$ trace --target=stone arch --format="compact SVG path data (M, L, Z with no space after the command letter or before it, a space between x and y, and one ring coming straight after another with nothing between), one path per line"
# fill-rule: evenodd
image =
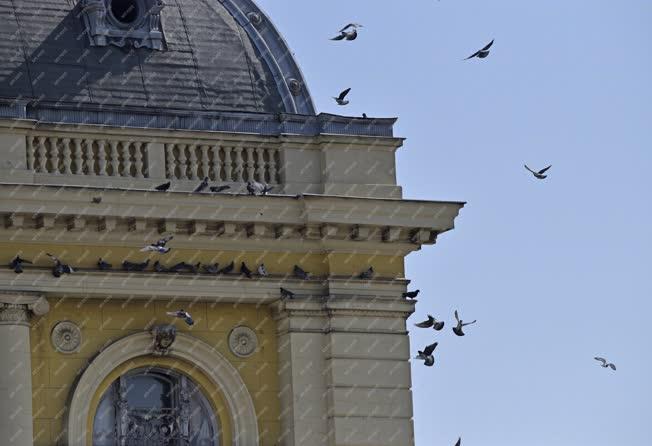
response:
M221 390L228 407L233 434L233 446L259 446L259 437L257 419L253 401L242 379L237 371L224 357L205 342L178 332L174 344L168 351L167 356L189 362L208 377L215 386ZM135 358L152 354L153 346L152 337L149 332L142 332L125 337L109 346L93 360L81 376L74 389L69 406L67 421L66 446L87 446L89 437L87 427L92 408L92 399L102 383L116 367L125 362Z

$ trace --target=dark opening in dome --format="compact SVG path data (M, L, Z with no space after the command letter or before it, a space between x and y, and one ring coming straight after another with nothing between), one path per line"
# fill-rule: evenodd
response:
M138 18L139 14L139 10L137 0L111 0L111 11L116 20L122 23L126 24L130 24L134 22Z

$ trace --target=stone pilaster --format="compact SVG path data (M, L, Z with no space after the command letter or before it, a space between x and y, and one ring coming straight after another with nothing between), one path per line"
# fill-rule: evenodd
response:
M305 444L331 446L409 446L414 444L413 434L411 380L409 357L409 341L404 320L413 312L413 303L397 298L362 297L337 293L337 297L285 300L275 304L275 313L278 320L282 446L297 446Z
M30 337L30 318L34 315L39 316L48 312L49 306L43 297L16 293L0 292L0 354L2 358L0 362L0 415L0 436L5 444L13 446L31 446L33 442L32 399Z

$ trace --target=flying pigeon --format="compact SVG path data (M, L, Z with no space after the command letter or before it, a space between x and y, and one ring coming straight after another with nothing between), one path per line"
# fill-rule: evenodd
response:
M249 194L253 196L258 195L265 195L273 189L273 186L270 186L264 183L260 183L255 181L248 181L246 186Z
M224 185L220 186L212 186L210 187L210 191L215 193L219 193L224 191L230 189L230 186L228 185Z
M96 196L98 197L92 197L92 203L96 204L100 204L102 201L102 197L100 196Z
M428 319L425 321L418 323L414 325L420 328L433 328L437 331L439 331L443 328L445 324L444 321L437 321L433 316L429 315L428 314Z
M108 270L112 268L112 265L105 261L101 258L100 257L97 263L98 268L103 271L106 270Z
M418 288L417 290L409 292L404 292L402 296L405 298L415 299L419 293L420 291Z
M421 359L425 361L423 365L431 367L434 363L434 358L433 353L439 342L436 342L430 345L429 345L422 351L418 351L418 355L414 359Z
M310 273L309 273L305 271L297 265L294 265L293 272L294 276L298 278L303 280L307 280L309 277Z
M263 262L258 266L257 271L259 276L264 277L268 276L268 273Z
M462 329L465 326L473 324L477 322L477 320L467 323L465 323L459 318L457 309L456 311L455 309L455 317L457 321L457 326L453 328L453 332L458 336L464 336L465 334Z
M32 262L29 261L21 258L20 256L17 256L10 262L9 266L13 269L15 273L19 274L23 272L22 263L27 263L31 264Z
M358 28L362 28L363 25L355 23L348 24L340 30L338 35L330 39L335 41L346 40L351 41L356 39L358 35Z
M231 273L234 269L235 265L233 261L219 271L220 274L226 274Z
M283 298L288 298L290 299L294 298L295 295L296 294L282 287L280 289L282 299Z
M166 314L169 316L184 319L187 325L191 326L194 325L194 321L189 313L182 309L179 310L174 312L167 312Z
M149 259L147 259L147 260L141 263L137 263L126 261L126 260L122 262L122 264L123 270L128 271L136 271L140 272L145 270L149 264Z
M338 97L333 97L337 104L341 106L345 106L345 105L349 104L349 101L345 99L349 92L350 92L351 88L346 88L348 89L343 90Z
M538 179L543 179L547 178L547 175L544 175L547 170L551 168L551 165L548 166L538 171L535 171L531 169L526 165L523 166L530 172Z
M63 274L70 274L74 272L74 269L68 265L63 263L55 256L49 253L45 254L50 257L55 264L52 271L53 276L58 278Z
M476 57L482 59L486 58L489 54L490 53L489 49L490 49L494 42L494 40L492 40L492 41L480 50L477 51L470 56L463 60L467 60Z
M202 271L208 274L217 274L219 271L219 265L220 264L216 263L213 265L202 265Z
M369 267L369 268L358 275L358 278L361 279L370 279L373 277L374 273L373 267Z
M160 239L156 242L145 247L140 250L140 252L146 252L150 251L155 252L162 254L168 253L172 249L166 246L167 242L169 242L173 238L173 234Z
M252 271L246 266L245 262L242 262L241 265L240 269L240 273L244 275L248 278L252 278Z
M171 186L171 182L168 181L168 182L162 184L155 187L155 190L160 191L167 191L170 187Z
M602 363L599 365L604 368L608 368L609 367L613 370L615 371L616 370L616 366L612 363L608 363L606 359L599 357L594 357L594 359Z
M208 177L204 177L204 178L200 184L195 188L193 192L196 193L197 193L201 192L207 188L209 183L209 179Z

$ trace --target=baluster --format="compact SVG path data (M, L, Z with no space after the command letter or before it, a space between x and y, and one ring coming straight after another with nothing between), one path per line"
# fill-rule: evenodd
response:
M143 171L143 158L141 150L142 148L142 142L134 142L135 171L136 169L135 176L137 178L143 178L142 169Z
M57 175L59 174L59 165L58 142L58 138L54 137L50 137L46 139L49 143L47 146L47 150L51 168L50 167L49 173ZM47 163L46 166L47 169Z
M246 148L247 154L247 160L246 164L247 170L247 180L251 181L255 180L255 172L254 165L255 167L254 158L254 149L250 147Z
M74 155L75 169L74 173L78 175L83 175L83 165L81 143L80 139L76 138L72 141L74 142Z
M267 151L269 159L268 170L269 168L269 184L278 184L277 174L278 175L277 169L276 158L276 149L268 149Z
M36 137L32 136L28 136L27 139L26 151L26 155L27 169L30 170L34 170L35 154L35 150L34 145Z
M144 178L149 178L149 161L150 147L150 142L144 142L146 143L142 143L142 157L143 165L142 174Z
M131 177L131 172L132 164L130 150L130 143L127 141L121 141L122 152L122 156L123 166L122 177Z
M106 175L106 168L107 164L106 159L105 144L105 140L97 140L98 148L98 164L99 170L98 175L102 176Z
M87 175L96 176L95 165L95 158L93 150L93 141L88 139L84 140L86 150L85 152L87 171Z
M175 172L176 162L174 154L174 144L166 144L166 177L169 179L175 179L176 177Z
M190 179L194 180L198 180L198 165L196 151L197 145L188 145L189 154L190 174Z
M39 144L37 152L38 156L38 172L42 173L46 173L46 149L45 145L46 137L42 136L38 138Z
M188 173L187 158L185 150L187 146L182 144L178 145L179 157L180 179L188 179Z
M225 176L225 180L231 182L229 181L233 181L233 176L231 158L231 148L224 147L225 158L224 161Z
M120 176L119 167L120 163L118 151L118 141L110 140L109 142L111 153L110 151L111 171L111 176Z
M237 148L234 148L236 156L235 161L235 165L236 181L239 182L243 182L243 176L244 166L243 168L244 161L242 155L242 150L244 150L240 147L235 147Z
M257 180L263 183L266 183L265 172L264 148L257 148L256 151L257 158L256 169L256 174Z
M71 151L70 144L71 140L69 138L65 138L62 140L63 146L63 160L64 174L68 175L72 175L71 165L72 161L71 156Z
M215 181L221 181L222 179L223 165L220 159L220 149L218 145L214 145L212 148L213 157L212 162L212 167L215 177Z
M208 151L209 147L206 145L202 145L201 148L201 163L202 177L207 177L211 178L210 172L209 161ZM215 180L214 176L212 179Z

